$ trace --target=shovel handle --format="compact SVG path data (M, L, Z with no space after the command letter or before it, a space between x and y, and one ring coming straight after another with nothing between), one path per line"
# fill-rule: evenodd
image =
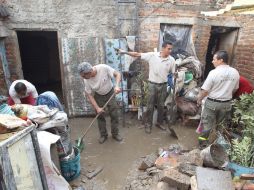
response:
M94 118L86 130L81 138L82 141L83 139L90 129L94 123L101 113L102 112L98 113L97 114L95 118ZM104 105L102 108L103 109L107 108L106 107L116 94L115 91Z

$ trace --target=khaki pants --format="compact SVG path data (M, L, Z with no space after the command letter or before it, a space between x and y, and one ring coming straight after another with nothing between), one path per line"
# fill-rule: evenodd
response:
M111 132L112 136L116 136L119 132L118 126L119 122L119 112L115 98L113 98L109 103L107 106L108 110L111 120ZM103 114L101 114L97 119L100 136L108 136L108 134L106 126L106 120ZM100 95L96 93L95 93L94 97L98 105L98 106L103 107L105 104L109 99L114 92L113 88L108 94L104 95Z
M227 122L228 121L229 121L231 117L231 113L232 105L231 101L227 102L215 102L208 99L205 102L204 109L202 113L201 122L203 123L204 129L204 130L201 135L203 137L208 138L209 134L210 134L211 130L217 128L217 125L223 121Z
M157 105L158 117L157 121L158 121L159 124L162 124L163 122L165 110L164 109L165 100L167 95L167 85L166 83L160 84L156 84L148 82L148 94L147 107L146 118L147 116L146 123L146 127L150 127L151 129L153 122L153 118L154 106Z

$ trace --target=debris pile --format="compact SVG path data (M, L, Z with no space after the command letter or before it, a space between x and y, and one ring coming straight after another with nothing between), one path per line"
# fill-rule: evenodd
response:
M130 171L125 187L126 190L175 190L204 189L208 190L221 189L233 189L233 185L230 171L223 171L221 166L225 163L222 161L227 158L219 157L223 160L211 160L219 155L212 155L215 157L211 157L210 156L210 161L214 161L215 165L211 168L206 168L208 160L207 156L204 156L204 152L198 149L190 150L185 150L178 145L173 144L168 147L164 148L159 148L158 152L146 156L136 162L133 167Z

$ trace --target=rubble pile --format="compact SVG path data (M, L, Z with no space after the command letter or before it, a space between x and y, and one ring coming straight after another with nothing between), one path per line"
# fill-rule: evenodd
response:
M124 189L133 190L174 190L205 189L209 190L215 187L213 185L221 186L226 189L233 189L231 174L229 171L224 171L217 168L219 167L209 168L204 167L204 159L207 159L202 156L200 149L196 149L189 151L184 149L178 145L173 144L168 147L164 148L159 148L158 152L146 156L140 159L135 163L131 169L127 178L126 184ZM204 177L208 175L208 178ZM205 179L211 179L206 181ZM214 183L212 185L209 183ZM201 180L203 177L203 181ZM222 184L218 183L222 182Z

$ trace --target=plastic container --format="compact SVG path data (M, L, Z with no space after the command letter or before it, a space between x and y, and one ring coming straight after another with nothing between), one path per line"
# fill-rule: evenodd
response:
M200 154L203 160L203 165L209 167L217 168L222 167L225 163L229 161L228 155L227 154L223 147L218 144L213 144L209 146L201 151L201 154Z
M75 156L73 159L64 160L60 160L60 165L62 174L64 178L68 181L74 180L76 178L80 175L80 169L81 171L80 162L80 153L77 147L72 147L74 148Z
M229 162L227 166L227 168L231 170L232 172L233 170L233 175L236 176L240 176L242 174L254 174L254 168L246 167L240 165L232 162Z

